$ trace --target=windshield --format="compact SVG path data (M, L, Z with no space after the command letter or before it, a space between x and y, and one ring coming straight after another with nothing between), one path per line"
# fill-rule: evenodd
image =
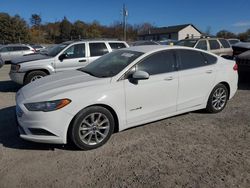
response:
M63 43L56 45L51 48L50 47L46 53L45 51L46 54L53 57L57 55L58 54L70 44L68 43Z
M178 44L175 45L190 47L194 47L197 41L198 40L182 40L176 43Z
M93 76L98 77L112 77L116 75L126 67L132 62L144 53L140 52L125 50L119 50L105 55L94 61L85 67L77 70L79 70L83 72L85 72Z

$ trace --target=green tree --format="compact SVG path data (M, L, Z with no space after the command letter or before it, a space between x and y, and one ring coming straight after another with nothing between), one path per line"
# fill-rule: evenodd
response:
M5 13L0 13L0 34L1 32L0 38L0 42L3 43L14 43L23 42L21 43L28 42L29 40L29 33L28 26L24 19L20 18L20 16L18 15L14 15L16 16L12 17Z
M86 34L88 25L82 21L78 20L73 24L71 32L71 34L74 39L81 39L86 38Z
M229 39L227 38L236 38L237 37L236 34L233 33L229 31L225 30L223 30L219 31L216 35L217 37Z
M42 20L40 15L36 14L32 14L30 19L30 23L32 27L34 27L38 28L41 24Z
M71 21L70 23L66 17L64 17L60 24L60 37L62 41L71 40L72 38L71 34L72 26Z

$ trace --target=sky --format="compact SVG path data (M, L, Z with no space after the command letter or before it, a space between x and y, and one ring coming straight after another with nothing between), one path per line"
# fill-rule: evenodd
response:
M95 20L99 21L103 25L110 25L116 21L122 21L121 11L124 3L126 5L129 14L127 20L129 24L139 24L147 21L157 27L164 27L174 25L192 23L200 30L204 32L210 30L212 34L216 34L219 30L225 29L237 33L243 32L250 28L250 0L198 0L134 0L84 0L4 0L0 0L0 12L4 12L13 16L17 13L29 23L29 19L33 13L40 14L43 23L59 21L65 16L72 22L79 20L90 23Z

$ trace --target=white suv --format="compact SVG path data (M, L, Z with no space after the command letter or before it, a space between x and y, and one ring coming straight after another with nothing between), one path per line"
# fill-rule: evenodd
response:
M11 80L17 83L22 84L27 84L35 80L54 73L70 70L74 70L85 66L96 59L105 54L117 49L129 47L127 43L122 41L86 40L81 41L70 41L59 44L50 49L48 52L25 56L17 59L12 60L11 65L10 76Z

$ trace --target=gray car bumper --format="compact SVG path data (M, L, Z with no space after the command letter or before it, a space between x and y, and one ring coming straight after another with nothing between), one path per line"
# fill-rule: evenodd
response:
M24 79L25 73L17 72L10 72L9 75L12 81L13 81L19 84L23 85L24 81Z

